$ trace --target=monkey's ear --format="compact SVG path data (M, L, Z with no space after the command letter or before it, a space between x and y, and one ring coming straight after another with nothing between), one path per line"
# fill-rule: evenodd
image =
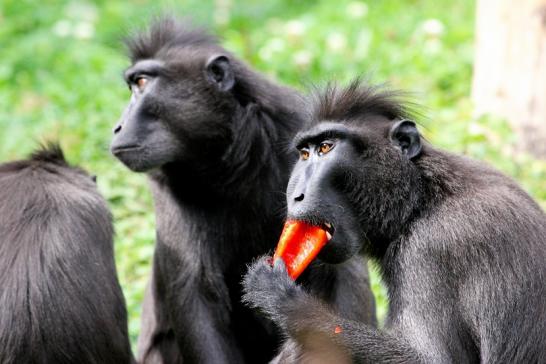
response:
M205 75L208 81L214 84L222 91L228 91L232 89L235 83L235 79L232 67L228 58L224 55L215 55L210 58L207 62L205 69Z
M390 135L391 141L401 149L404 155L406 155L410 159L412 159L419 155L421 151L421 146L420 135L415 123L410 120L405 119L398 122L393 125L390 131Z

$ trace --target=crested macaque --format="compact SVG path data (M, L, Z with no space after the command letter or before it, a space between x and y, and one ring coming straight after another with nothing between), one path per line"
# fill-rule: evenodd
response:
M261 363L270 361L279 349L281 338L276 327L241 303L243 273L254 259L274 249L282 227L285 209L284 195L290 168L296 159L286 148L304 120L307 102L298 91L272 83L221 47L217 39L202 29L188 26L171 18L163 18L128 42L132 64L124 74L131 93L131 100L114 131L111 152L132 171L148 173L156 208L157 236L151 284L144 303L141 335L139 339L138 358L143 363ZM331 305L340 315L375 325L375 307L369 284L366 262L360 256L336 266L315 265L298 281ZM280 358L294 354L298 347L289 343L281 351Z
M117 277L114 259L112 218L105 201L98 191L94 179L83 170L67 163L59 146L52 144L37 151L28 159L0 164L0 364L45 363L67 364L72 363L104 364L134 363L128 336L125 301Z
M346 319L332 310L329 304L288 277L282 260L277 260L272 267L266 259L259 260L250 268L244 282L246 302L270 318L285 334L302 348L301 356L294 362L418 363L546 363L546 213L514 181L486 164L438 149L424 140L400 98L395 94L356 82L345 88L330 86L316 99L311 123L296 135L292 146L301 155L293 170L287 188L287 215L291 219L330 226L331 238L320 253L322 262L338 264L363 253L376 260L388 290L389 311L384 330L356 320Z

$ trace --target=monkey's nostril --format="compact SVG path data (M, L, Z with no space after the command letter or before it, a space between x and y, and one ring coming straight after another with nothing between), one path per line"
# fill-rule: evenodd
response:
M304 199L304 195L302 192L300 195L294 198L295 201L299 201L298 202L303 200Z
M116 126L113 131L115 135L116 134L120 131L121 131L122 127L120 123L119 125Z

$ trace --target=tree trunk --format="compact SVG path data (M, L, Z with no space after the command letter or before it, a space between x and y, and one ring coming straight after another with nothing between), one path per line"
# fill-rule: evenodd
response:
M478 114L489 113L507 118L518 134L520 146L535 155L546 159L546 0L478 0L476 28L476 47L472 96Z

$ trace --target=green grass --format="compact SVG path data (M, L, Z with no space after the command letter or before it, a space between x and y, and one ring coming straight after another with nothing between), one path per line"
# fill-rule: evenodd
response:
M421 124L428 139L437 145L487 161L518 180L529 193L546 207L546 164L516 151L513 132L506 122L492 117L475 118L469 97L472 72L474 5L473 1L442 2L431 0L385 1L257 1L186 1L181 3L140 0L132 2L110 1L58 1L2 0L0 8L0 161L25 157L42 140L60 140L69 159L98 175L99 188L109 201L115 218L117 266L128 304L131 337L133 342L138 334L140 306L149 271L154 239L154 221L152 203L145 176L130 173L107 152L112 129L130 95L120 75L128 63L121 40L134 29L144 26L153 15L167 9L212 27L224 38L224 44L259 70L282 82L299 88L310 83L321 83L333 79L346 81L357 75L367 75L371 80L411 91L417 101L426 106ZM378 314L383 319L387 308L387 300L376 273L373 286L378 299Z

